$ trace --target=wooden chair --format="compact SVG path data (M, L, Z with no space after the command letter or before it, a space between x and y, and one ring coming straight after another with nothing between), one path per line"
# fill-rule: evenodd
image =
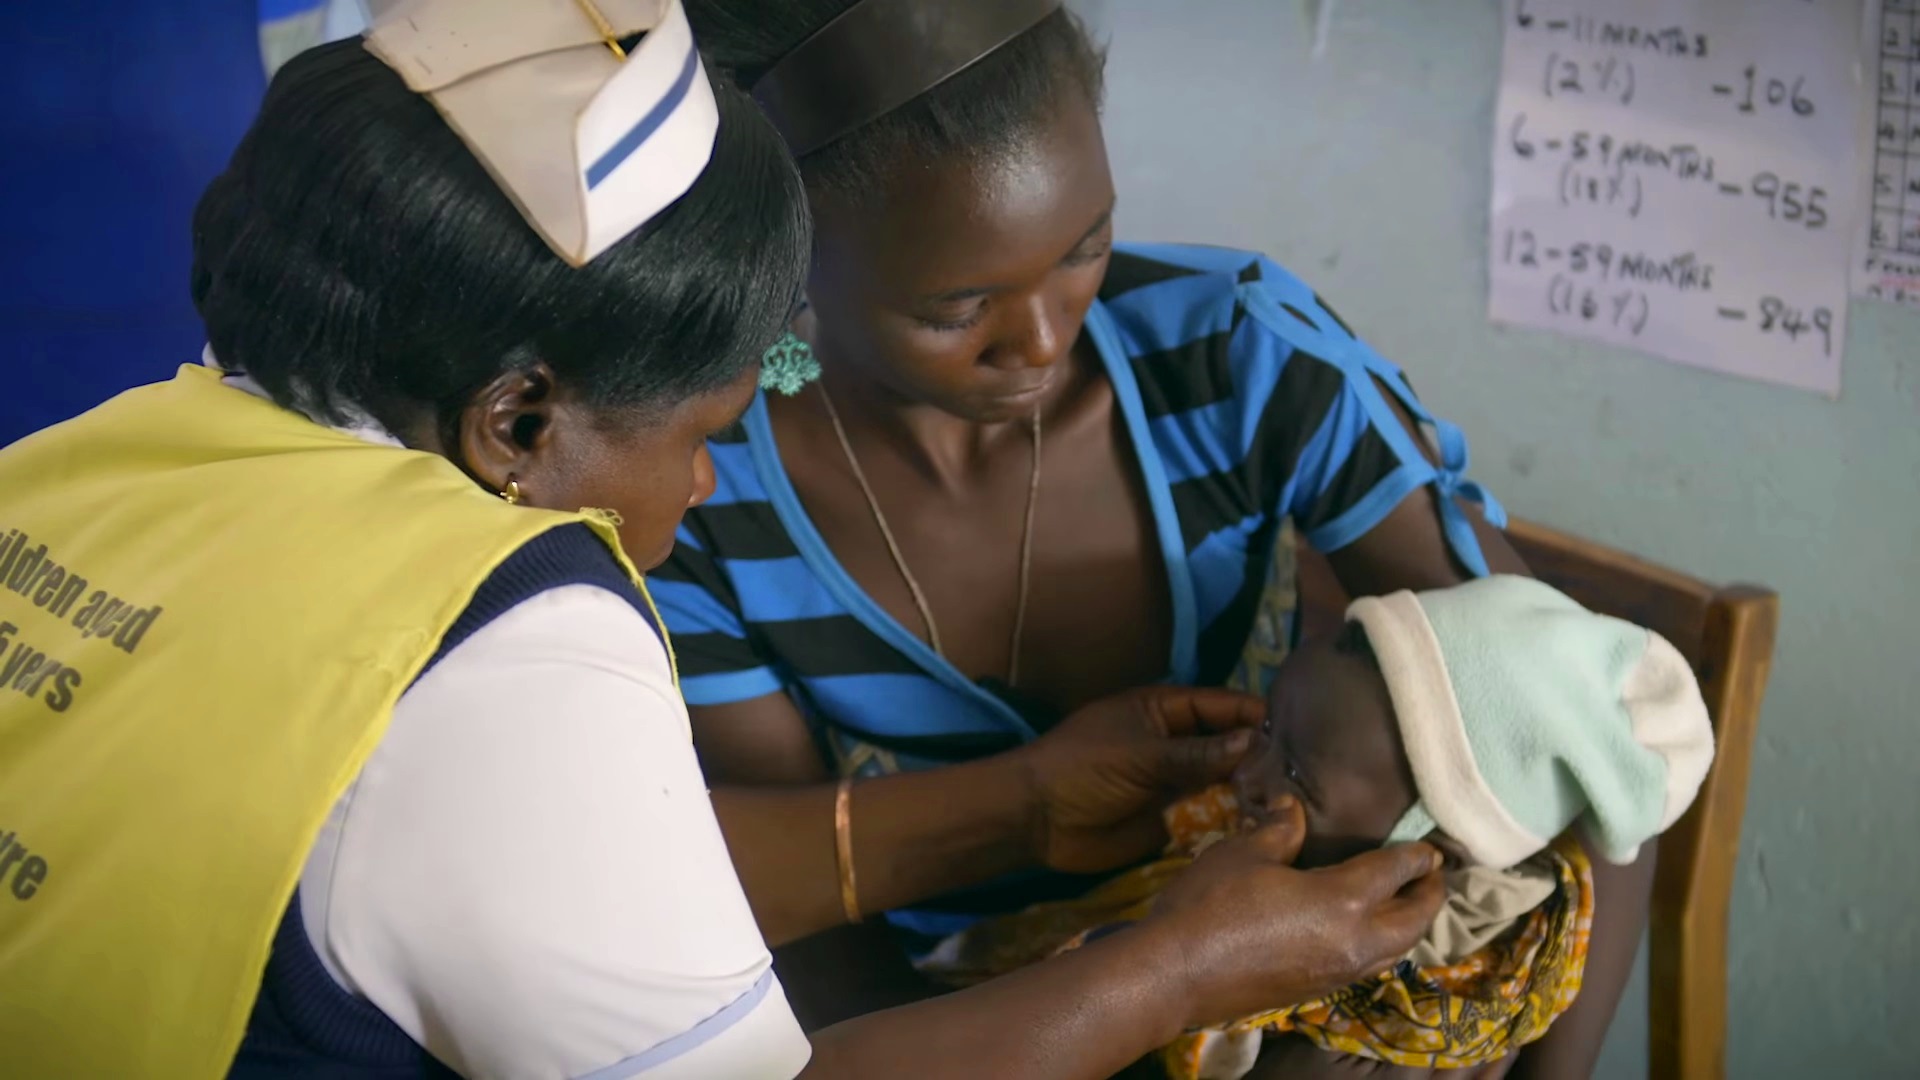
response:
M1594 543L1532 523L1513 521L1506 536L1536 575L1592 609L1651 628L1671 641L1694 666L1717 733L1717 756L1693 807L1660 840L1650 920L1649 1080L1722 1080L1725 1070L1727 919L1756 727L1775 644L1779 597L1768 588L1742 585L1719 587ZM1302 548L1298 566L1299 604L1306 633L1324 632L1337 627L1347 599L1325 558Z

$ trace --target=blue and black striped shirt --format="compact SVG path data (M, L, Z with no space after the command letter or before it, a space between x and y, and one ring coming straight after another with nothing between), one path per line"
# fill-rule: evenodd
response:
M1084 326L1104 364L1145 481L1172 589L1173 629L1167 680L1186 685L1220 684L1231 671L1247 638L1282 518L1290 518L1317 550L1335 551L1366 533L1423 484L1478 500L1484 496L1463 478L1467 451L1458 430L1425 412L1396 368L1366 346L1305 284L1264 256L1228 249L1167 245L1119 245ZM736 428L711 443L718 490L705 505L688 513L671 560L650 578L651 590L673 635L686 700L695 706L729 703L786 692L830 740L847 770L867 773L915 768L977 756L1031 739L1036 732L1009 704L965 676L882 610L846 573L806 514L778 455L762 397ZM1484 564L1465 517L1445 498L1447 535L1465 565L1484 574ZM1435 469L1387 404L1384 385L1434 438L1442 467Z

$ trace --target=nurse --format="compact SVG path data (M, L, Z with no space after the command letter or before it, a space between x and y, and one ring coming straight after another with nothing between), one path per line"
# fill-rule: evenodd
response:
M1180 1030L1353 981L1406 951L1438 908L1434 851L1410 845L1312 875L1291 870L1300 817L1210 853L1141 927L988 986L803 1035L770 967L768 946L1021 869L1104 870L1151 852L1167 795L1228 772L1257 710L1237 696L1173 690L1091 703L1032 745L949 769L846 787L708 791L694 755L671 653L637 570L665 558L682 514L714 489L705 438L737 420L798 293L811 239L800 181L777 136L739 93L711 88L677 2L419 0L375 7L367 37L307 51L281 69L251 130L195 214L192 290L211 343L203 360L0 452L0 1070L21 1077L1101 1077Z

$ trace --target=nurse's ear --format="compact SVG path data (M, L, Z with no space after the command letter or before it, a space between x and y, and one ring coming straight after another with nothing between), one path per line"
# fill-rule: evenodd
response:
M562 410L557 409L555 375L545 363L538 363L529 367L502 373L474 394L456 420L457 432L451 432L456 461L483 486L504 496L513 493L515 500L541 506L542 477L553 472L556 422Z

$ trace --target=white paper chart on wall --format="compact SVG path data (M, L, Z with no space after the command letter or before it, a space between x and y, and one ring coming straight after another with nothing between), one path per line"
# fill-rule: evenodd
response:
M1490 245L1490 316L1494 321L1552 330L1645 351L1680 363L1836 395L1844 346L1848 277L1867 188L1858 140L1865 91L1859 59L1868 0L1507 0L1502 79L1496 115Z
M1861 242L1856 262L1855 293L1869 297L1920 306L1920 0L1881 0L1869 49L1870 69L1877 75L1873 97L1871 209L1866 228L1858 232Z

